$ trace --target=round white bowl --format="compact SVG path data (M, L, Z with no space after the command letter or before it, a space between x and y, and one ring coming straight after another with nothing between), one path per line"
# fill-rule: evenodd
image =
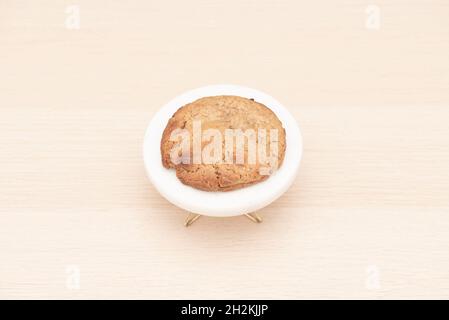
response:
M236 85L212 85L189 91L175 98L160 109L154 116L148 126L144 140L143 149L143 155L146 171L151 182L163 197L175 205L187 211L203 215L221 217L229 217L254 212L270 204L282 195L291 185L294 181L298 171L303 150L302 138L298 124L288 110L272 97L260 91ZM208 192L199 190L183 184L176 176L175 170L163 167L161 159L160 146L162 134L168 121L177 110L184 105L203 97L219 95L232 95L250 98L267 106L278 116L286 131L286 151L282 166L266 180L257 184L237 190L225 192Z

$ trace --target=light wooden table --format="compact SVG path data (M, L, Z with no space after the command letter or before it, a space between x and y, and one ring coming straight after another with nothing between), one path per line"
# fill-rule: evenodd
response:
M0 5L0 298L449 298L449 2L445 0L319 1L275 0L117 1L96 0L50 1L1 0ZM226 219L202 218L190 228L183 228L184 212L166 202L148 182L143 169L141 145L146 126L156 110L173 97L189 89L215 83L234 83L265 91L283 102L298 120L304 136L305 152L297 182L281 199L260 212L266 221L258 225L242 217Z

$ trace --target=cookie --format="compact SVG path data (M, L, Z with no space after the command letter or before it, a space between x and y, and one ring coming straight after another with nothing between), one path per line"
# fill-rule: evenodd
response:
M281 166L284 158L286 146L286 134L281 122L273 112L266 106L253 100L237 96L212 96L199 99L178 109L168 122L161 139L161 156L163 166L168 169L175 169L178 179L185 184L204 191L229 191L238 189L258 183L268 179L271 173Z

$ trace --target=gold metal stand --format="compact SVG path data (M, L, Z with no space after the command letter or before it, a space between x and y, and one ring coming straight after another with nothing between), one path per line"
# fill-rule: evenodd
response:
M189 213L185 221L185 227L189 227L191 225L202 216L198 214Z
M202 216L199 214L189 213L185 221L185 227L189 227L190 226ZM249 214L244 214L247 218L256 223L261 223L263 220L260 216L255 213L247 213Z
M246 217L252 221L256 223L262 223L263 221L263 220L260 216L255 213L249 213L244 215L246 216Z

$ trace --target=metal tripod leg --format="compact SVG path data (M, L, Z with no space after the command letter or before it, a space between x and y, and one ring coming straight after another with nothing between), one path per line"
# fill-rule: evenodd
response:
M189 213L185 221L185 227L189 227L190 226L197 220L202 216L198 214Z
M255 213L249 213L244 215L246 216L246 217L252 221L256 223L261 223L263 220L260 216Z
M190 226L202 216L199 214L189 213L184 223L185 227L189 227ZM258 214L254 213L247 213L249 214L244 214L247 218L256 223L261 223L263 220Z

